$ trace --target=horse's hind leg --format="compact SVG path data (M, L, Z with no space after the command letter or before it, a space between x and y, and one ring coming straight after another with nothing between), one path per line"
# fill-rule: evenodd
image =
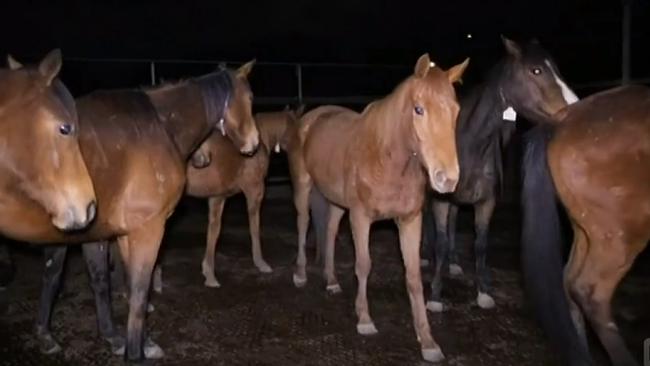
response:
M495 207L495 201L493 196L485 201L475 206L475 228L476 232L475 247L476 273L477 291L478 289L477 302L480 308L487 309L493 308L495 305L494 299L488 294L489 288L489 270L486 265L486 261L488 241L489 224Z
M566 296L569 306L571 317L581 342L585 350L589 349L584 318L581 309L573 297L571 287L580 273L584 263L589 244L585 232L578 226L573 224L574 232L574 237L570 255L564 270L564 287Z
M326 236L324 276L327 282L326 290L330 293L335 294L341 292L341 288L336 277L335 262L335 244L339 226L342 217L345 211L344 209L335 205L330 205L328 210L327 231Z
M435 268L434 277L431 284L431 293L430 298L426 305L427 309L433 312L440 312L444 309L441 299L441 293L443 285L443 275L448 267L448 235L447 231L448 227L448 216L450 204L448 201L433 199L432 204L436 226L435 255Z
M408 291L416 334L421 346L422 355L425 360L431 362L441 361L444 357L443 353L432 337L425 308L423 290L419 263L420 259L420 245L422 218L420 211L414 217L405 219L396 220L399 228L400 242L400 246L405 267L406 286Z
M298 253L296 263L296 269L293 276L293 282L296 287L303 287L307 281L306 267L307 261L305 249L307 232L309 225L309 198L312 187L312 180L299 158L297 162L291 162L294 164L292 177L294 190L294 202L297 213L298 241Z
M118 238L119 245L127 268L129 283L129 313L128 317L126 350L125 355L128 362L139 362L145 357L149 359L158 359L164 356L162 349L146 336L145 327L145 320L148 295L151 283L151 278L163 235L165 222L163 218L153 219L126 236Z
M102 242L88 243L83 244L82 248L95 298L98 321L98 327L100 335L110 344L112 353L123 356L125 343L124 338L116 333L113 321L111 305L110 282L110 275L108 267L108 243L103 241Z
M43 280L38 313L36 323L36 334L41 352L47 354L52 354L60 351L61 347L56 340L51 334L50 329L50 322L52 309L59 289L67 250L67 246L48 246L43 249L45 267L43 275Z
M450 275L455 276L463 276L463 270L459 263L458 254L456 250L456 228L459 206L454 204L450 204L448 218L448 229L447 229L449 244L449 271Z
M620 334L611 312L611 300L618 285L631 266L638 253L629 253L627 243L610 239L591 239L589 249L580 273L571 285L572 294L581 306L607 352L613 364L619 366L637 366L638 364L627 348Z
M369 232L371 221L362 210L350 210L350 218L355 250L355 272L357 277L358 287L355 305L356 311L358 318L357 330L359 334L366 335L374 334L378 332L370 316L367 298L367 281L371 268L371 260L369 250Z
M260 182L253 188L248 188L244 190L245 197L246 197L249 221L249 227L252 246L252 250L253 262L260 272L265 273L271 273L272 269L266 261L264 260L261 247L260 232L260 211L264 193L264 182Z
M212 197L208 199L209 209L209 219L207 232L206 249L202 263L202 273L205 278L204 286L211 287L221 287L215 276L215 271L214 266L216 245L220 234L221 226L221 221L225 200L223 197Z

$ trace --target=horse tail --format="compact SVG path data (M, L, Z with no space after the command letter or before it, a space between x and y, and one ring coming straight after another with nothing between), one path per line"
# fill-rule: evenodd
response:
M329 204L321 192L314 186L313 186L310 193L309 202L311 216L311 220L313 227L313 233L315 237L316 245L316 263L320 262L324 260L327 225L329 210Z
M522 172L523 176L522 197L523 226L522 231L522 263L527 293L534 305L536 315L548 337L562 355L565 361L572 366L593 364L587 348L581 340L570 313L569 304L564 290L563 275L564 257L562 231L555 190L547 160L547 145L553 133L553 127L540 125L529 131L526 137Z

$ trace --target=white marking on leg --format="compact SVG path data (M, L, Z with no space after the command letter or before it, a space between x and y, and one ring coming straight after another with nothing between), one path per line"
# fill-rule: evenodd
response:
M443 311L444 310L442 302L434 301L428 301L426 304L426 306L427 310L428 310L435 313L439 313Z
M438 362L443 361L445 357L443 353L440 348L434 348L430 349L422 349L421 351L423 359L428 362Z
M572 104L580 100L576 95L558 76L555 72L549 60L545 60L545 62L551 71L556 82L560 88L562 92L563 97L568 104Z
M477 299L478 306L483 309L490 309L495 307L495 302L493 298L489 295L488 294L479 292Z
M53 260L52 262L52 259L48 259L46 263L46 267L47 267L49 268L52 264Z

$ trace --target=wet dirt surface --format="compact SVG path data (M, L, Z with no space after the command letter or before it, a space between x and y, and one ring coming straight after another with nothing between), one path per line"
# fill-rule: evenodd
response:
M264 202L262 217L262 238L264 255L275 270L270 274L258 273L251 260L245 204L239 196L227 202L216 263L221 289L204 288L200 267L203 251L207 209L201 201L185 200L168 226L162 257L164 290L151 298L156 310L148 316L148 327L154 339L164 348L166 355L157 365L423 365L414 332L395 227L390 223L374 224L371 234L371 253L373 265L368 287L370 310L380 334L367 337L356 334L354 254L347 223L342 226L337 249L337 271L343 294L327 295L319 267L313 264L314 248L309 249L309 281L304 289L295 288L291 280L296 243L295 216L292 204L286 194L270 194ZM516 209L500 208L494 218L488 259L497 307L491 310L479 309L474 298L470 216L462 215L458 238L465 275L461 278L447 278L443 292L446 310L440 314L428 314L434 336L448 358L439 365L557 365L558 360L535 323L523 295L519 270L517 216ZM20 249L13 254L17 270L15 281L0 293L0 365L121 365L121 358L111 355L107 346L98 338L93 298L79 249L70 250L63 287L53 315L52 330L64 349L56 355L40 355L32 333L39 297L42 262L39 251ZM643 337L650 337L650 320L646 311L650 293L647 271L641 268L623 284L617 301L622 325L632 350L641 358ZM123 331L126 317L126 300L116 297L113 301L117 324ZM425 288L428 293L430 270L424 269Z

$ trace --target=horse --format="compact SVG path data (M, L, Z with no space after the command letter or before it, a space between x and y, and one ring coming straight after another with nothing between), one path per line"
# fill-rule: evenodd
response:
M186 194L195 197L208 199L209 211L209 219L205 254L201 267L206 287L221 287L215 276L214 266L215 250L221 227L221 217L226 199L240 192L244 193L247 204L253 261L258 270L263 273L271 273L272 269L263 258L260 240L260 211L265 189L265 180L268 169L271 151L278 153L282 150L287 151L291 133L302 113L303 107L299 107L296 111L288 110L273 112L257 113L255 118L262 142L259 150L253 157L244 157L236 150L231 142L218 133L213 133L192 156L192 164L188 164Z
M83 243L83 251L88 266L98 313L99 332L109 343L113 352L119 354L124 353L127 362L138 362L145 358L161 358L165 352L144 333L148 290L166 222L184 193L186 164L192 153L215 127L220 129L233 140L242 153L251 154L257 150L259 135L252 114L252 94L246 78L254 63L250 62L235 70L221 70L202 76L147 89L96 91L77 99L80 147L98 198L97 217L83 233L63 235L46 224L46 212L35 206L25 224L40 230L49 241L63 243ZM44 281L36 329L40 346L45 351L56 352L60 347L49 330L51 310L63 267L66 246L46 249ZM117 334L113 325L110 303L107 241L116 239L126 268L129 282L129 310L126 342Z
M419 263L420 238L422 217L421 213L426 183L439 192L452 192L457 184L459 173L454 134L459 108L452 83L459 80L470 59L445 71L433 64L425 53L417 61L413 74L400 83L388 96L371 103L360 113L338 106L321 106L305 114L301 119L298 132L300 153L290 156L295 203L298 214L298 256L293 279L295 286L302 287L307 283L305 246L309 217L309 197L312 190L318 191L329 203L328 211L324 274L327 280L327 290L335 293L340 291L334 268L334 242L339 223L345 209L349 209L356 256L355 271L358 281L356 308L358 319L357 332L363 335L375 334L377 330L369 314L366 292L367 279L371 268L368 244L369 229L372 222L383 219L394 219L399 228L400 244L406 271L406 281L417 338L421 345L422 357L428 361L438 361L445 357L432 337L425 308Z
M459 205L470 205L474 207L476 287L478 307L485 309L494 308L495 302L490 294L489 273L486 262L489 226L503 178L503 167L502 152L516 129L515 121L518 114L531 121L542 120L578 99L563 80L551 55L534 39L523 47L509 39L501 37L507 54L489 73L484 83L477 86L459 101L461 106L456 134L460 169L460 179L455 191L449 194L433 194L431 204L426 206L424 217L430 217L432 213L435 219L435 241L430 237L425 243L434 243L435 258L434 277L431 285L432 291L426 308L434 313L444 310L441 298L443 272L449 272L453 277L463 274L455 249L455 230ZM424 220L425 236L433 232L434 220Z
M522 207L523 212L522 261L527 288L539 319L547 334L569 365L592 365L593 361L589 353L586 335L585 315L615 366L638 365L626 347L612 315L611 302L614 291L650 238L650 89L642 86L624 86L594 94L561 111L548 123L537 126L527 134L523 168ZM557 201L567 217L574 235L571 250L563 272L563 228Z
M62 66L60 50L56 49L48 53L37 65L16 70L12 67L0 71L0 124L3 128L0 138L1 153L0 166L0 209L4 213L0 219L0 233L12 239L48 244L39 228L28 226L23 219L28 219L31 208L37 207L43 212L48 225L62 231L71 231L83 229L93 221L96 213L96 199L94 189L79 147L77 110L70 92L57 77ZM6 246L0 246L0 288L6 286L13 276L13 266ZM9 66L17 64L13 57L8 56Z

